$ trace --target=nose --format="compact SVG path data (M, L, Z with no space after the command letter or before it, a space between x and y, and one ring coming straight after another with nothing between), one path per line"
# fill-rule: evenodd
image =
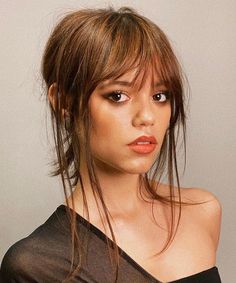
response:
M153 126L155 122L155 112L154 114L155 109L154 109L151 101L146 101L142 100L136 103L133 119L132 122L133 126L137 127L144 126Z

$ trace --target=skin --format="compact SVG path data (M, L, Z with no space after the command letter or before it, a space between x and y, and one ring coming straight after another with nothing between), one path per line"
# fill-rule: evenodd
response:
M155 161L161 147L165 133L168 127L171 113L170 103L165 94L166 89L164 84L154 88L152 85L153 74L149 71L146 78L145 83L139 91L139 85L141 82L141 75L134 87L129 86L113 85L101 88L97 87L91 96L89 103L91 113L93 129L91 135L91 143L92 153L95 159L98 175L106 196L112 203L112 208L115 202L122 203L125 209L139 201L136 196L136 192L138 183L138 177L140 173L147 172ZM139 154L135 152L126 145L142 135L151 136L155 136L158 143L155 150L151 153L147 154ZM120 78L121 81L131 81L135 72L129 72ZM121 90L122 94L107 97L107 94L115 90ZM158 77L155 77L156 82L159 83ZM113 102L114 98L120 102ZM158 100L156 100L159 93Z
M135 86L113 85L105 87L98 86L92 94L89 103L92 122L91 142L92 154L95 160L95 168L102 190L104 199L112 217L112 224L117 243L127 254L148 272L161 281L166 282L171 281L191 275L215 266L216 258L216 252L219 240L221 221L221 207L217 198L206 190L194 188L188 189L181 189L182 200L203 201L212 200L208 203L198 206L182 207L182 217L178 232L170 248L159 256L154 258L150 258L154 251L159 252L167 239L167 226L170 219L170 211L160 203L154 202L154 215L158 222L158 226L153 220L150 203L146 203L137 192L139 173L147 172L156 159L159 152L170 121L171 109L169 101L165 102L158 102L153 99L157 93L167 91L164 85L154 86L153 82L160 83L157 75L149 71L146 75L144 83L140 89L141 75ZM89 211L89 221L109 237L112 238L107 226L103 226L88 178L88 174L85 164L84 154L81 156L81 170ZM126 145L141 135L154 136L157 140L158 144L155 150L151 153L143 155L134 152ZM85 218L81 189L78 184L73 193L76 212ZM131 81L134 75L134 71L126 74L118 79L125 81ZM164 196L168 191L167 185L161 184L158 193ZM113 96L108 98L107 94L115 90L122 90L122 96ZM52 84L49 90L49 98L52 104L55 88ZM112 102L111 97L118 98L124 102ZM69 205L72 209L72 200L68 198ZM102 208L98 200L101 213Z
M93 127L91 138L91 144L97 167L112 176L117 175L122 178L122 175L133 175L137 178L139 173L143 173L148 171L155 160L159 151L169 123L171 111L170 104L165 95L166 88L162 85L153 89L151 82L152 78L150 71L145 81L145 85L138 91L138 86L132 87L115 85L106 87L100 90L96 89L92 94L89 105L91 112ZM151 135L156 137L158 144L154 152L147 154L138 154L131 150L127 145L138 137L144 135L149 136ZM104 94L118 89L124 92L114 97L107 98ZM127 73L119 80L130 81L132 74ZM120 101L122 102L113 102L114 98ZM154 100L159 93L159 100Z

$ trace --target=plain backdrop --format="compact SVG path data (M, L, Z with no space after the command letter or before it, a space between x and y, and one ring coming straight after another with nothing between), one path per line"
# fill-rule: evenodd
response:
M48 36L55 23L64 13L74 9L89 7L105 7L111 3L115 8L124 5L133 7L140 13L148 17L161 27L168 36L188 78L191 90L187 124L187 167L185 173L181 178L181 186L205 188L215 194L221 202L223 210L222 229L218 251L217 264L224 283L231 283L235 281L236 275L235 271L236 253L235 241L236 223L235 219L236 211L236 141L236 1L224 0L182 0L108 1L28 0L0 0L0 88L1 92L0 115L0 131L1 135L0 152L0 179L1 183L0 200L0 261L7 250L13 243L29 234L38 226L43 223L63 200L62 187L59 178L48 177L52 143L47 139L46 130L47 123L45 97L41 98L42 91L40 73L40 62L43 49Z

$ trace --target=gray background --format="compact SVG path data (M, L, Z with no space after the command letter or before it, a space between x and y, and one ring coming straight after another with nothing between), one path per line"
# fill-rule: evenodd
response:
M223 209L222 229L218 252L217 265L220 271L223 282L233 283L236 277L235 268L236 257L235 252L235 231L236 169L236 82L236 1L224 0L163 0L141 1L102 1L34 0L8 1L0 0L0 87L1 91L0 120L1 141L0 148L0 179L1 183L0 230L0 260L10 245L28 234L47 219L47 218L63 200L62 188L59 179L48 177L52 140L49 144L46 136L45 101L39 97L42 92L39 72L42 50L50 31L58 17L73 8L94 7L103 7L111 3L116 7L123 5L130 5L157 23L169 37L188 78L191 89L191 96L188 119L187 169L182 179L182 186L204 188L212 192L220 199Z

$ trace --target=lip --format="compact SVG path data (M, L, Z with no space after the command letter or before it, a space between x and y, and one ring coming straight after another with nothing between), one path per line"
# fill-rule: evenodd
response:
M157 141L155 137L153 136L140 136L140 137L133 141L129 144L128 145L131 149L137 153L143 154L147 154L150 153L155 150L155 149L157 145ZM147 144L138 144L138 142L150 142Z

